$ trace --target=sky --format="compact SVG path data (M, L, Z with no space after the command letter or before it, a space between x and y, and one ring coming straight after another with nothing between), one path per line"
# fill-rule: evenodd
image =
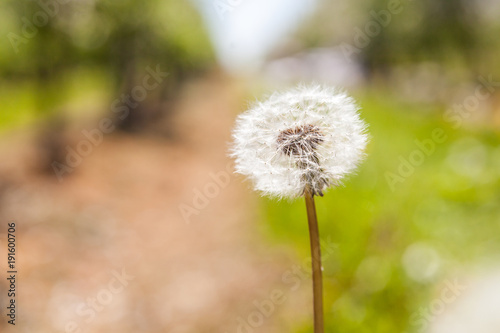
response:
M282 40L297 28L299 23L314 11L318 0L193 0L200 10L215 48L217 56L221 65L231 72L250 72L258 68L266 55Z

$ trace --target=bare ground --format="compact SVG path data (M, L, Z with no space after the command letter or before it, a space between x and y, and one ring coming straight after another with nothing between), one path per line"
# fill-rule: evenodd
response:
M0 148L3 160L0 166L0 253L5 253L7 221L17 222L18 275L17 326L7 325L5 313L7 285L3 277L0 284L2 315L0 330L10 332L276 332L291 331L290 326L310 319L309 281L293 292L282 280L283 275L294 263L287 251L277 249L264 241L256 226L258 222L256 198L242 178L232 175L230 161L227 157L227 145L234 116L242 107L241 91L225 79L217 78L187 86L178 108L178 115L174 121L179 140L168 141L150 137L133 137L114 133L106 136L72 173L59 183L54 175L43 176L33 170L36 153L29 134L11 134L3 139ZM273 291L283 295L279 304L268 305ZM197 199L197 191L210 193L206 200ZM187 208L192 207L191 214L182 214ZM214 175L219 175L220 183L214 181ZM75 136L76 143L83 137Z

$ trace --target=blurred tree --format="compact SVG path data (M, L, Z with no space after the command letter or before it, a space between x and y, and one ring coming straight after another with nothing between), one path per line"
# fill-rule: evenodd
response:
M473 55L478 46L476 42L477 36L473 25L478 24L473 5L462 0L425 0L418 3L406 1L401 3L397 10L391 13L388 2L383 0L373 0L374 9L370 12L372 20L382 22L380 32L372 37L369 44L361 50L360 57L369 74L376 72L384 74L391 65L406 62L413 62L430 61L439 63L445 66L453 60L468 68L474 68ZM385 27L383 20L383 12L392 14ZM417 17L412 19L410 16Z
M97 3L95 9L95 18L106 24L107 38L96 51L96 56L101 64L109 68L114 79L117 96L125 96L130 95L134 87L142 85L142 81L147 73L146 67L168 73L168 77L162 77L162 82L157 91L147 91L156 97L156 102L152 103L150 98L134 107L129 107L128 115L117 124L119 128L126 131L135 131L140 130L155 122L161 117L169 114L170 108L165 106L165 101L169 101L176 93L186 78L201 72L213 65L213 55L211 46L198 15L188 2L168 1L150 1L145 3L134 0L117 1L113 0L102 0ZM135 105L137 100L129 104Z
M424 0L424 13L418 41L420 53L423 57L438 58L444 62L451 53L462 55L465 61L470 65L473 60L472 55L478 46L476 42L478 39L476 28L480 23L476 14L473 2L462 0Z
M48 167L53 160L63 160L64 135L60 135L64 130L63 114L60 108L65 99L66 80L76 73L84 73L86 69L98 69L102 75L113 79L115 90L108 93L113 102L128 103L128 115L122 119L117 119L118 128L127 131L137 131L146 129L160 118L169 114L172 109L167 105L176 95L183 82L188 78L203 72L214 65L213 51L199 16L188 1L156 0L145 2L134 0L87 0L77 1L55 0L7 0L0 5L4 14L0 17L5 19L0 26L6 29L8 44L4 39L0 53L0 72L3 78L9 80L9 84L31 83L37 116L46 122L39 141L45 148L44 164ZM124 102L124 96L132 94L134 87L142 87L144 77L153 71L169 74L160 76L161 82L152 89L147 90L147 95L128 102Z
M61 31L58 21L54 19L56 15L61 19L70 14L73 7L69 6L61 10L55 1L53 6L46 3L25 0L17 1L8 0L4 5L17 18L16 23L11 26L11 30L7 35L10 46L5 53L5 59L9 59L8 63L0 63L0 71L4 77L9 79L10 84L16 84L20 81L29 82L32 89L35 112L41 120L40 130L36 141L40 149L40 161L38 165L42 171L52 171L51 164L53 160L60 160L64 158L64 148L66 143L64 137L64 120L59 108L65 97L64 73L71 69L72 64L78 60L78 49L74 46L69 37Z
M376 72L384 74L390 66L402 63L414 63L424 61L432 61L445 65L458 63L473 69L478 61L475 55L482 49L478 29L481 25L480 18L476 13L477 3L464 0L431 0L415 1L409 0L396 2L384 0L366 0L354 4L320 1L318 11L304 26L299 28L296 35L305 48L311 47L340 46L345 55L351 60L356 59L363 65L369 78Z

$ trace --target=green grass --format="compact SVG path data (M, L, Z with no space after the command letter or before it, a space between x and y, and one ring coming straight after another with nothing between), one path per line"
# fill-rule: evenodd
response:
M109 93L112 92L110 80L100 72L91 70L75 70L62 77L56 82L44 87L44 91L40 94L37 101L37 88L32 81L18 82L0 81L0 100L2 104L2 110L0 114L0 133L12 129L24 127L34 124L55 113L65 114L68 118L97 115L103 112L103 108L109 107ZM45 109L50 110L48 113Z
M484 128L472 131L461 128L455 130L442 119L443 109L426 110L369 94L359 99L363 108L362 117L369 123L371 140L367 150L367 157L357 173L346 180L344 186L328 191L324 197L316 200L322 240L330 238L337 246L336 252L324 261L326 331L330 332L385 333L417 332L425 321L415 313L421 307L427 308L446 279L453 280L459 277L455 272L485 259L500 257L500 204L500 158L499 137ZM304 201L300 199L292 202L262 199L263 217L261 227L272 243L288 246L296 252L298 258L309 257L309 243ZM396 184L393 191L386 180L386 172L397 173L400 155L406 159L417 147L414 141L428 139L435 128L442 128L448 139L436 145L435 150L401 183ZM415 244L412 257L409 247Z
M0 130L4 130L9 128L16 127L29 123L35 119L34 108L34 104L35 104L32 92L33 88L30 84L26 84L15 86L10 85L6 82L0 82L1 89L0 90L0 101L2 101L2 112L0 112Z
M382 91L357 97L363 109L362 116L369 125L371 141L367 149L367 157L356 174L346 180L344 186L328 191L325 196L316 200L322 240L334 241L336 249L324 262L324 295L327 332L386 333L418 332L420 328L415 312L422 307L427 308L444 280L458 278L457 269L473 266L479 261L500 258L500 208L498 204L500 197L500 137L486 127L470 130L463 128L454 129L442 119L443 109L403 104ZM304 200L278 202L264 198L261 202L262 217L260 227L273 246L280 245L288 247L300 260L309 257L309 243ZM97 73L76 73L60 84L63 97L58 102L71 115L80 116L89 112L102 112L108 98L103 92L110 91L110 82ZM40 113L35 112L34 87L29 85L11 86L3 82L0 94L3 109L0 115L0 131L29 124L41 118ZM386 178L388 172L397 174L401 157L407 159L417 148L415 141L429 139L436 128L442 129L448 138L442 143L436 144L435 149L404 181L391 188ZM294 332L311 332L310 323L305 323ZM432 273L425 279L414 277L427 269ZM433 274L431 270L433 263L438 263ZM408 254L413 247L413 255L410 259Z

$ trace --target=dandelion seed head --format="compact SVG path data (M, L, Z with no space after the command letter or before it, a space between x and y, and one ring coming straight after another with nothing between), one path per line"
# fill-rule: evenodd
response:
M278 149L288 155L292 154L299 157L308 152L313 152L321 142L323 142L322 135L318 127L308 124L310 125L305 125L294 128L287 129L279 133L277 140Z
M266 195L279 198L301 196L308 185L314 195L321 195L328 187L340 184L341 180L355 169L364 156L364 150L367 143L366 124L359 118L358 108L353 99L333 88L315 85L313 86L300 86L289 91L273 94L265 101L255 103L250 109L238 116L233 134L232 155L235 159L237 172L246 176L253 181L256 189Z

